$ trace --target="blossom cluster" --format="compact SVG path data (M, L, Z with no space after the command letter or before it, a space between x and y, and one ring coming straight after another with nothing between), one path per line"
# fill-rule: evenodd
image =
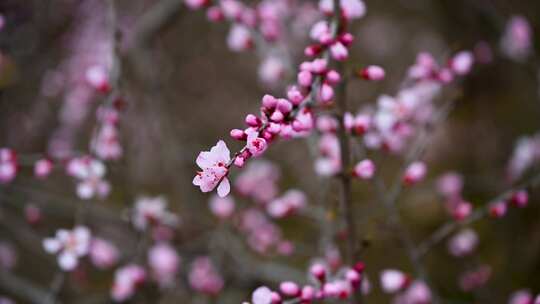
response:
M353 267L345 267L332 274L325 263L316 262L310 267L309 271L310 279L313 283L302 286L292 281L287 281L281 282L277 291L273 291L267 287L263 286L256 289L252 295L252 304L275 304L282 303L286 300L297 300L302 303L311 303L318 300L345 299L353 297L355 293L367 293L369 290L369 283L363 276L364 269L365 265L361 262L356 263Z
M314 127L314 115L312 110L313 106L328 107L333 103L334 95L334 88L341 80L341 75L335 70L330 68L330 59L337 61L344 61L348 56L348 50L354 39L353 35L345 31L345 26L333 25L327 21L320 21L313 26L310 35L316 42L306 48L305 54L314 59L300 64L296 84L290 86L287 92L287 98L277 98L271 95L266 95L262 98L260 115L248 114L245 119L246 129L233 129L230 133L233 138L245 142L245 146L231 158L230 152L225 143L221 141L209 151L201 152L197 160L197 165L203 170L198 172L193 182L197 186L204 192L209 192L218 186L218 194L223 197L230 192L230 185L227 176L232 165L242 168L248 159L259 156L265 152L269 144L278 138L290 138L307 136ZM361 0L341 1L341 16L346 22L361 17L365 14L365 7ZM333 14L331 1L320 1L320 10L324 13L329 15Z

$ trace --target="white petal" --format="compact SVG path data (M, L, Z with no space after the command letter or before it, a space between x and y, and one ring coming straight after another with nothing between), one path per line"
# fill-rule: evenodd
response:
M227 177L224 177L217 189L217 192L220 197L225 197L230 191L230 185L229 181Z
M95 190L93 186L90 182L82 182L78 184L77 189L77 195L82 199L89 199L93 197L94 195Z
M65 251L58 256L58 261L61 268L62 269L66 271L70 271L74 269L77 265L78 263L76 255L70 252Z
M52 238L48 238L43 240L43 246L46 252L51 253L55 253L59 251L61 247L61 242L56 239Z
M272 291L268 288L263 286L258 288L253 292L252 296L252 300L253 304L271 304L272 302Z

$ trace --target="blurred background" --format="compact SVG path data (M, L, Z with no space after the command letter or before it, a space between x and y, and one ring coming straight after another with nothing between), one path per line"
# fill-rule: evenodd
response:
M130 227L125 212L140 195L164 195L181 222L173 241L182 257L181 272L186 272L194 256L225 250L207 240L197 243L193 239L223 224L209 212L209 195L201 193L191 182L196 170L195 159L199 153L224 138L233 152L242 147L228 137L229 129L240 127L246 113L257 112L261 97L268 92L282 97L287 84L294 80L294 70L284 67L275 79L266 75L261 65L269 55L265 50L234 52L227 48L228 23L209 23L203 11L191 11L178 3L166 12L171 15L148 36L140 30L147 15L163 0L115 0L118 35L117 55L121 68L117 86L126 104L120 114L119 134L124 156L108 163L107 178L113 187L107 199L85 202L78 200L72 179L57 171L44 181L33 178L32 163L42 154L61 158L74 152L87 150L96 120L95 110L105 97L88 89L84 79L87 69L96 64L112 64L109 51L115 48L111 39L107 1L97 0L1 0L0 59L0 146L12 148L19 154L20 172L13 182L0 186L0 242L16 253L10 271L47 290L57 268L54 257L44 252L40 241L60 227L72 227L77 204L88 204L86 226L116 244L124 258L130 256L137 245L136 233ZM395 94L419 51L428 51L442 63L457 50L489 48L491 60L477 65L469 76L443 94L443 98L458 98L448 120L436 127L425 158L429 166L429 179L413 190L406 190L398 201L402 215L416 242L421 241L448 219L442 201L435 191L435 178L448 171L461 172L465 181L463 196L479 207L508 187L507 166L518 137L533 135L540 129L539 41L534 38L532 52L525 60L512 60L500 53L500 43L507 21L517 14L527 18L534 34L540 33L540 1L468 0L441 1L425 0L365 1L369 12L349 30L357 37L346 68L351 71L372 63L385 67L387 78L375 84L352 79L348 86L350 112L375 101L380 94ZM510 292L524 287L540 292L540 231L538 190L531 192L531 207L513 212L500 221L482 220L473 225L480 239L476 254L459 260L449 255L445 241L438 245L425 258L432 284L449 303L506 303ZM355 217L367 248L362 255L373 283L382 268L396 268L414 272L402 247L386 224L386 217L369 184L354 184ZM326 216L331 223L337 212L336 184L315 175L309 139L278 142L264 156L280 169L279 190L298 188L308 196L308 206L329 205ZM181 278L176 289L161 293L153 287L133 303L238 303L249 298L250 292L259 285L277 286L268 276L239 276L234 270L251 267L247 262L226 259L217 265L226 282L219 297L206 297L188 289ZM294 240L296 249L291 256L275 256L249 252L250 257L261 263L278 263L272 274L285 280L295 268L293 278L302 277L313 255L320 256L318 224L308 217L293 217L277 222L287 239ZM71 273L60 294L65 303L107 303L114 270L98 271L87 267ZM315 1L296 1L305 11L302 20L290 17L286 29L288 36L279 52L294 67L302 61L310 25L319 19ZM491 267L490 279L472 293L460 288L459 276L482 265ZM0 292L22 304L28 300L2 278ZM400 164L399 159L385 155L383 172L390 181ZM44 219L37 225L27 223L28 205L38 207ZM385 303L391 300L374 284L369 303ZM237 199L238 208L251 204L249 200Z

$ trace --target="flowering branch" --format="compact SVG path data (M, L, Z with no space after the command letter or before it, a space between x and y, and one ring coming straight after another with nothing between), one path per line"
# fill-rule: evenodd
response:
M487 204L477 209L473 212L465 219L461 221L453 221L445 223L420 244L417 249L419 257L424 257L429 251L433 247L455 231L460 228L471 224L488 216L497 217L502 216L505 211L501 214L500 212L501 202L507 202L512 199L516 193L523 190L527 192L540 185L540 172L529 179L507 190L493 198L490 204ZM507 210L505 206L503 210Z

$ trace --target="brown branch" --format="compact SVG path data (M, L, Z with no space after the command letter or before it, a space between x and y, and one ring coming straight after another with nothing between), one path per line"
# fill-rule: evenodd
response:
M48 296L48 292L42 288L27 280L7 271L0 271L0 286L5 290L10 292L27 301L31 303L40 304L55 304L54 300L50 299Z
M489 215L490 204L486 204L480 208L476 209L468 218L462 221L453 221L445 223L430 236L418 246L417 250L420 258L424 257L429 251L432 248L437 244L442 241L448 236L458 229L469 225ZM507 190L493 198L490 202L500 201L509 199L514 192L518 190L524 189L528 191L540 185L540 172L538 174L523 182Z

